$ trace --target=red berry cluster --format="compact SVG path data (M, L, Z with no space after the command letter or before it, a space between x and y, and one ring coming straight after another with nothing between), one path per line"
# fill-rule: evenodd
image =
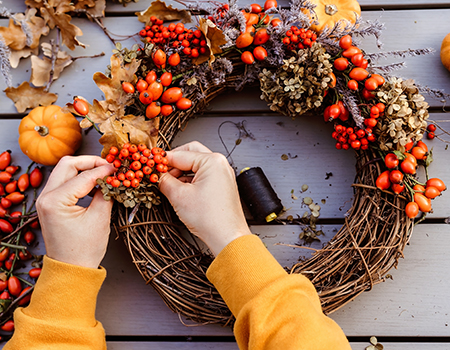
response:
M192 107L192 102L189 98L183 97L183 90L179 87L170 87L173 81L173 77L171 73L167 71L158 76L156 70L151 70L146 74L145 79L139 79L134 86L131 82L123 82L122 85L123 90L128 93L133 94L137 91L136 97L142 104L145 109L145 116L150 119L160 116L168 116L177 109L180 110L186 110ZM153 61L166 65L165 53L160 49L158 49L153 56Z
M161 20L153 16L150 19L153 24L147 26L138 33L146 42L155 44L162 48L167 46L173 48L191 58L196 58L201 54L207 53L207 45L206 40L202 32L198 29L186 29L183 23L171 23L166 27Z
M346 127L337 123L335 126L335 130L332 134L332 137L337 141L336 146L337 149L341 149L348 150L350 147L356 150L367 150L369 142L375 142L375 137L373 134L371 129L367 128L364 130L357 127L354 128L350 127Z
M4 276L0 281L0 305L13 306L23 306L30 302L32 282L40 276L41 268L37 267L30 269L26 279L23 272L15 274L15 271L23 267L21 262L33 259L33 254L28 250L27 245L31 245L36 240L36 235L33 230L39 228L39 220L31 221L32 216L36 218L36 214L29 212L23 212L23 204L26 198L26 191L31 190L36 194L36 189L43 183L43 174L40 167L36 167L30 172L30 168L24 173L16 177L20 170L20 166L11 164L12 160L10 151L5 151L0 154L0 235L3 236L0 252L0 267ZM14 331L14 323L9 312L0 316L0 330L10 332ZM27 221L31 222L25 226L23 224ZM15 208L20 205L21 211Z
M168 160L166 157L166 152L160 148L156 147L150 149L144 144L137 145L132 143L125 143L120 151L117 147L111 147L107 156L106 160L114 165L118 170L114 175L106 177L106 183L114 187L121 187L119 186L138 188L142 182L153 183L157 183L159 179L159 174L164 173L168 171Z
M435 138L435 136L436 126L433 124L429 124L427 127L427 138L430 139L430 140Z
M306 30L303 28L299 28L296 26L291 26L291 29L286 32L286 36L283 39L283 44L286 45L289 50L294 50L299 49L310 48L317 39L317 34L310 30Z
M229 5L227 4L222 4L222 6L218 7L216 11L212 15L208 16L208 19L214 23L216 24L221 23L223 19L224 19L226 14L229 9Z

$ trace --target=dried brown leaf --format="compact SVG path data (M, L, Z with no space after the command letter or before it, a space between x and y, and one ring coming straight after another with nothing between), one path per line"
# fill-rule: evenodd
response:
M95 99L94 98L92 106L86 99L81 96L76 96L76 98L83 99L88 105L89 109L89 113L86 118L83 119L80 123L80 128L87 128L91 127L93 123L101 124L111 117L111 112L105 109L102 104L103 101L100 102ZM65 107L63 108L64 112L68 112L73 114L78 115L72 103L67 103Z
M105 14L106 0L78 0L75 5L75 10L86 10L91 16L96 17L104 17Z
M25 48L26 44L27 38L20 25L15 24L13 19L10 19L8 27L0 27L0 33L6 45L10 47L11 50L21 50Z
M159 0L155 0L145 11L137 12L134 14L138 16L138 20L148 25L151 23L150 18L151 16L155 16L160 19L166 22L167 21L181 20L181 22L186 23L190 23L191 19L190 12L185 10L179 10L174 8L170 5L168 6L163 2Z
M207 45L208 50L192 61L194 64L198 65L205 62L209 60L209 64L212 64L215 60L215 54L222 53L222 49L219 47L227 43L225 36L223 33L213 22L208 19L199 18L199 26L197 27L204 35L206 39Z
M100 125L100 130L103 134L99 141L104 147L102 151L102 156L104 157L112 146L121 147L127 142L140 143L144 143L151 147L156 146L156 142L159 124L159 118L155 118L147 121L143 116L128 115L121 118L112 117Z
M52 62L51 58L45 57L41 59L37 56L32 55L31 60L31 65L32 71L30 80L33 85L38 86L42 86L46 85L49 80L52 67ZM53 71L53 81L59 78L60 73L62 72L64 68L70 65L73 61L72 57L64 51L59 51L56 59Z
M37 88L33 87L27 82L23 82L18 88L10 87L4 90L8 98L9 98L13 101L18 112L21 113L25 112L27 108L34 108L40 106L47 106L53 104L57 99L57 95L46 91L44 87Z
M128 64L124 64L121 58L114 55L110 59L111 73L111 78L108 77L100 72L96 72L92 78L105 95L106 109L116 114L117 118L124 115L124 110L125 106L130 105L133 101L132 95L125 92L122 87L122 82L133 82L136 80L135 73L140 64L140 61L134 59Z
M46 36L49 32L49 28L47 27L44 19L40 17L36 16L37 10L38 9L32 8L26 10L25 14L19 13L14 16L19 21L24 20L29 28L29 33L32 37L32 41L29 47L33 49L39 46L39 41L41 36Z
M66 10L66 8L62 6L71 7L73 10L73 6L65 5L65 3L61 3L55 11L55 7L49 6L41 7L40 10L42 15L45 20L47 25L52 29L56 26L61 30L62 41L69 49L74 50L76 46L80 46L84 47L86 46L75 37L83 35L83 33L80 28L70 23L71 16L61 11ZM61 7L63 9L58 9Z
M29 57L31 54L36 55L39 53L39 48L37 47L33 49L27 47L21 50L11 50L10 57L10 63L12 68L17 68L20 62L20 59Z

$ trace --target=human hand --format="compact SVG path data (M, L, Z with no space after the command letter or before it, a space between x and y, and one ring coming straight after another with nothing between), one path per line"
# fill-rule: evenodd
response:
M245 219L240 201L234 172L223 155L212 152L203 145L197 142L192 142L168 152L169 166L173 167L169 172L162 175L160 181L160 190L169 200L178 216L191 232L205 242L215 256L229 243L240 236L251 234ZM183 175L187 172L193 172L195 176L191 177Z
M110 220L112 201L105 201L100 191L96 192L89 206L85 208L77 205L78 200L89 194L96 184L96 179L112 174L116 169L105 160L96 156L79 156L77 157L63 157L53 170L45 186L37 200L36 206L48 256L53 259L67 263L86 267L97 268L105 255L110 229Z

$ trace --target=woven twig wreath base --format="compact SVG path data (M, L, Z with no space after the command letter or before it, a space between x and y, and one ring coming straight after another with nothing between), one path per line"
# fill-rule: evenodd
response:
M392 193L379 191L374 185L380 170L373 152L360 152L356 163L357 175L354 185L355 191L353 205L345 219L345 224L323 249L317 252L309 259L292 267L289 273L302 273L312 280L319 294L325 314L331 313L347 303L363 292L369 290L376 284L383 281L386 273L397 264L412 230L412 221L408 219L404 213L405 198ZM232 316L226 305L205 274L212 258L204 253L194 238L184 238L189 234L177 220L168 201L163 197L162 204L149 210L144 208L138 210L131 224L127 223L131 210L118 205L118 213L114 216L116 229L124 239L133 260L145 281L157 291L171 310L195 322L204 323L232 324Z
M314 284L321 299L323 310L328 314L336 310L355 298L364 291L368 291L376 284L383 281L386 273L397 264L412 231L413 223L405 214L404 209L407 199L387 191L379 191L375 186L376 179L381 172L379 164L381 160L374 152L369 150L357 152L353 204L345 219L345 224L323 249L316 252L310 259L292 266L289 273L301 273L307 276ZM149 209L140 208L129 225L128 221L131 210L119 205L113 219L115 230L122 236L134 262L145 281L156 290L171 310L197 323L216 323L226 325L233 325L233 316L215 288L206 278L206 270L213 260L180 223L167 200L162 195L162 204ZM160 127L159 146L167 148L178 131L183 129L190 117L204 110L206 105L229 86L233 86L245 67L241 62L235 62L233 74L227 77L226 83L220 86L214 86L204 92L207 98L187 112L179 112L164 120Z

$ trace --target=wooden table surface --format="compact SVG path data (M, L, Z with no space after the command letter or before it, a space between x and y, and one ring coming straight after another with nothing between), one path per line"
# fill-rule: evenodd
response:
M226 153L219 139L218 128L223 121L239 122L246 121L246 128L253 134L254 139L244 138L233 154L234 165L240 168L251 166L261 166L290 215L303 215L302 198L309 195L316 203L325 198L327 204L322 204L321 219L333 219L334 224L321 225L326 235L316 247L333 237L343 220L344 214L351 204L352 194L351 184L354 177L354 154L350 151L336 151L331 136L331 125L324 124L321 117L291 119L271 113L255 89L247 89L239 93L231 93L217 98L203 116L191 121L186 129L176 137L173 146L197 139L215 151ZM363 294L331 315L344 330L355 350L368 347L370 336L376 336L386 349L442 350L450 348L450 281L448 277L450 241L450 194L446 193L433 202L434 211L425 222L415 227L410 243L406 248L397 268L390 271L392 278ZM186 326L181 323L179 316L171 312L155 292L145 284L130 258L122 241L112 236L106 256L102 264L109 272L98 299L97 316L106 329L108 349L120 350L125 349L237 349L231 330L214 325L200 326ZM439 51L442 39L450 30L450 1L438 0L361 0L363 20L379 20L386 25L382 38L384 51L431 47L437 52L426 56L389 60L393 62L406 61L406 68L396 73L400 76L415 79L418 84L450 92L450 73L440 64ZM105 52L105 57L77 61L67 68L49 90L60 95L56 103L63 106L78 94L90 99L102 99L102 94L92 80L93 72L105 71L113 45L99 27L85 19L74 19L73 22L83 30L82 42L88 45L86 49L78 48L70 54L74 56L89 55ZM253 232L261 236L269 249L283 266L291 266L301 256L309 256L310 252L274 244L279 243L298 243L299 226L266 225L250 227ZM15 164L26 166L30 162L19 150L17 127L23 114L18 114L11 100L2 94L0 98L0 151L11 148ZM138 32L142 28L133 13L147 8L151 2L142 0L124 7L107 1L107 13L104 23L111 32L124 35ZM433 149L435 162L430 166L430 173L450 184L450 152L442 142L435 140L428 143ZM430 120L441 120L442 126L450 130L450 120L442 101L426 96L430 106ZM101 147L96 133L90 132L84 139L79 154L99 154ZM30 78L30 62L27 58L12 72L14 87ZM221 128L221 136L228 147L232 147L238 136L237 129L230 122ZM2 4L13 11L24 11L23 0L4 0ZM376 52L375 39L363 39L362 47L368 52ZM35 252L43 254L46 248L41 243ZM301 193L302 184L309 184L308 192ZM282 161L281 154L292 154L290 159ZM288 6L288 1L278 1L281 6ZM7 25L7 19L0 19L0 25ZM0 89L7 87L0 80ZM243 6L254 1L244 0ZM292 189L297 199L291 199ZM331 172L332 176L327 179L325 174Z

